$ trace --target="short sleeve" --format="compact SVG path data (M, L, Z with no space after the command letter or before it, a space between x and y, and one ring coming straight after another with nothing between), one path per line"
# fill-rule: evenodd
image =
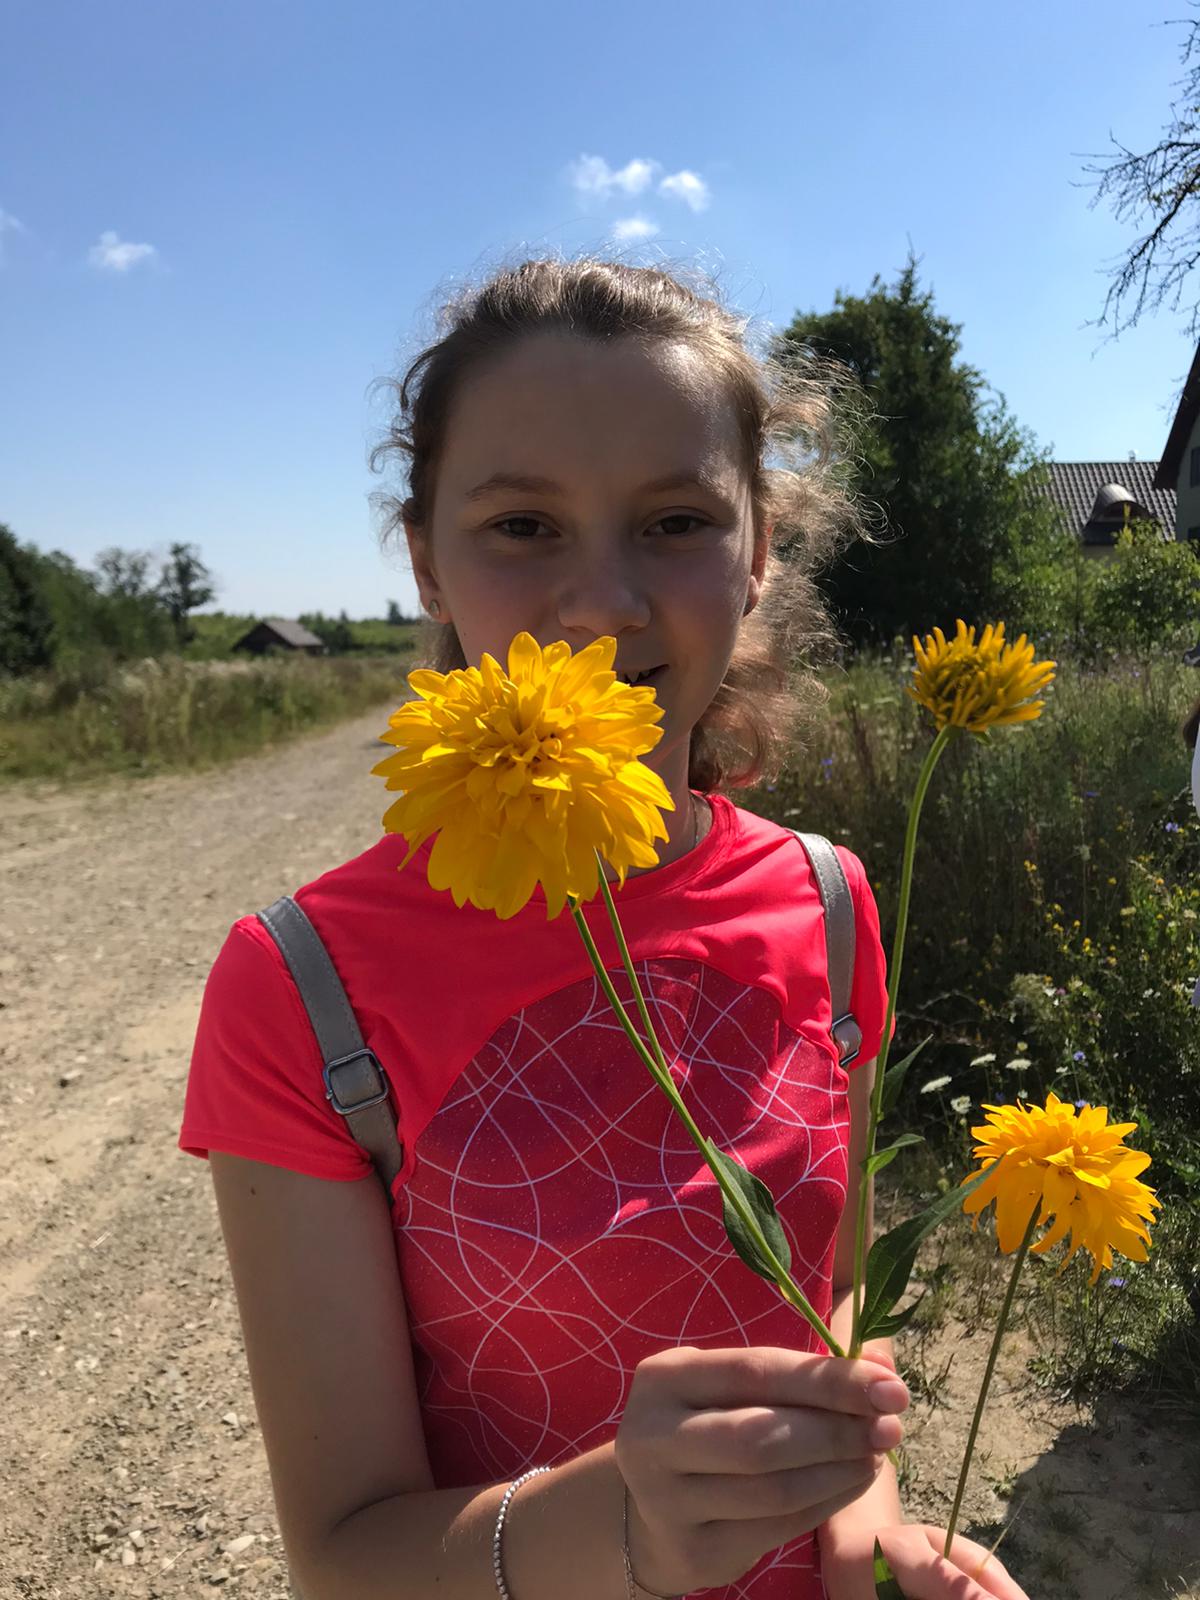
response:
M851 1010L863 1032L861 1048L850 1069L875 1059L882 1045L887 1006L887 962L881 938L878 908L862 862L852 851L841 845L835 847L846 873L854 905L856 932L854 974L851 989ZM893 1016L889 1039L894 1037L896 1020Z
M359 1179L371 1170L370 1160L325 1098L321 1053L295 982L268 931L253 917L243 917L232 926L207 978L193 1045L178 1148L205 1159L211 1150L234 1154L322 1178L341 1180Z

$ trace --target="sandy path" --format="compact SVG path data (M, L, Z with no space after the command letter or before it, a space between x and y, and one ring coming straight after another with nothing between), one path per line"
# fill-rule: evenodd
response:
M390 704L352 721L207 774L105 782L77 789L35 784L0 790L0 1146L0 1596L187 1595L224 1582L265 1597L289 1593L207 1168L175 1148L190 1049L205 975L232 921L364 849L378 836L384 786L369 771Z
M290 1595L207 1167L175 1149L190 1050L205 975L231 923L369 846L377 836L385 791L369 771L390 704L360 718L213 772L70 788L29 784L0 790L0 1516L0 1599L196 1596L223 1587L270 1600ZM1078 1593L1091 1600L1188 1593L1200 1559L1200 1461L1193 1439L1132 1408L1112 1405L1086 1416L1047 1403L1031 1389L1017 1350L1001 1371L970 1515L982 1520L1002 1515L1010 1495L1028 1500L1008 1551L1028 1550L1023 1577L1038 1600ZM949 1325L938 1343L957 1363L940 1404L913 1410L910 1516L943 1519L987 1341ZM1061 1577L1047 1578L1046 1560L1062 1557Z

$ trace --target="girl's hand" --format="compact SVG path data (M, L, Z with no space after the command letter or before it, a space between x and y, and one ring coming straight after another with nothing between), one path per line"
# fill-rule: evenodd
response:
M638 1364L615 1440L615 1460L629 1490L630 1560L639 1583L661 1594L676 1595L735 1583L763 1554L808 1533L863 1493L902 1434L897 1413L908 1405L908 1392L892 1370L870 1359L843 1359L763 1346L711 1350L683 1347L655 1353Z
M990 1555L984 1546L955 1534L949 1560L942 1558L946 1530L927 1524L901 1524L870 1531L854 1530L839 1534L831 1549L822 1544L822 1570L829 1600L876 1600L873 1576L874 1542L876 1532L882 1549L905 1596L912 1600L1030 1600L1025 1591L1015 1582L996 1555Z

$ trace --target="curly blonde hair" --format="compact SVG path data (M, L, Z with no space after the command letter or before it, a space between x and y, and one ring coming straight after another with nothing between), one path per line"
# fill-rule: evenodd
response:
M370 452L373 471L397 459L406 466L407 494L374 496L382 516L381 547L402 546L405 521L420 533L429 526L433 490L453 398L473 369L531 333L564 332L595 342L622 337L687 346L704 357L732 404L741 437L756 535L772 530L759 605L744 619L723 682L691 733L688 785L702 792L747 787L776 776L830 698L817 669L846 645L814 577L858 537L874 542L845 473L866 402L848 367L808 350L790 348L786 357L753 354L745 338L749 322L665 270L587 257L573 260L537 259L499 270L479 287L463 289L441 308L438 339L421 352L400 377L383 379L396 404L384 438ZM468 665L454 626L424 620L417 642L421 661L441 673ZM772 448L782 464L767 464Z

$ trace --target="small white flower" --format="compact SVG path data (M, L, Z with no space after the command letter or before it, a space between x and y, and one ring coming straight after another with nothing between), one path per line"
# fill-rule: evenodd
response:
M952 1098L950 1104L952 1111L959 1115L965 1115L972 1103L970 1096L965 1095Z
M942 1089L951 1082L951 1075L943 1075L928 1081L921 1086L921 1093L929 1093Z
M970 1063L970 1067L975 1067L985 1065L993 1062L996 1058L994 1053L989 1052L981 1055L973 1059Z
M1019 1071L1023 1071L1029 1068L1031 1064L1031 1059L1018 1056L1008 1061L1005 1065L1007 1070Z

